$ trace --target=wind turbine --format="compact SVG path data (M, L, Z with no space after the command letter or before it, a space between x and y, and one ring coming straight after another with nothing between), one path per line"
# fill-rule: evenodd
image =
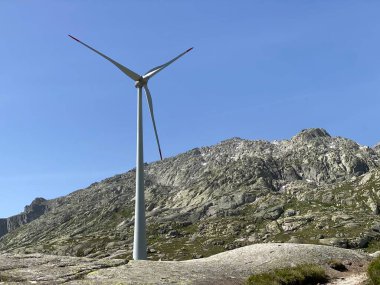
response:
M133 256L133 260L144 260L147 258L145 209L144 192L144 181L143 158L143 133L142 110L142 90L144 87L154 129L156 139L161 160L162 160L162 154L154 116L153 105L151 95L147 85L149 79L193 49L194 48L190 48L176 57L164 64L153 68L147 72L142 76L129 69L74 37L70 35L68 36L106 59L112 63L131 79L135 81L135 86L137 89L137 144L136 167L136 184L135 207L135 222L134 233Z

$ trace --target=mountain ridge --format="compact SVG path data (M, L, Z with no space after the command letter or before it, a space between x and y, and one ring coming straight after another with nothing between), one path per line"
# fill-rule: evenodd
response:
M273 141L253 141L236 138L225 140L213 146L196 148L176 156L145 165L146 204L150 258L188 258L211 254L257 242L284 241L314 242L355 248L378 242L376 233L378 219L380 192L377 185L379 179L380 149L362 146L351 140L339 137L332 137L325 129L316 128L303 130L289 140ZM84 189L75 191L66 196L46 201L44 213L32 221L10 231L0 239L0 249L4 251L27 252L38 252L82 256L120 255L130 256L133 233L134 169L95 183ZM338 204L351 203L348 207L336 206L338 199L344 200ZM366 175L370 176L363 185L359 185ZM329 217L330 221L323 221L322 213ZM339 214L328 212L334 206ZM192 244L197 244L192 251L186 247ZM315 236L307 236L305 232L309 227L313 227L307 230ZM367 218L365 226L357 225ZM338 223L342 229L332 230ZM375 190L369 189L369 184L374 185ZM357 209L358 205L363 208L362 213Z

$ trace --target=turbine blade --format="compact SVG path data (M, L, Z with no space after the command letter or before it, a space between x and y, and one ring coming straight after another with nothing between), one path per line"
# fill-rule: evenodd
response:
M156 139L158 147L161 160L163 159L158 135L156 126L154 116L153 105L151 95L149 90L147 86L148 85L144 85L145 92L149 107L152 121L154 129Z
M168 62L162 65L156 67L148 71L143 77L145 79L149 79L159 72L163 69L165 68L184 55L193 49L194 48L189 48L189 49L179 55Z
M70 35L67 35L76 41L80 43L86 47L90 49L101 56L106 59L112 63L117 67L124 73L133 80L136 81L138 81L141 77L140 75L136 73L122 65L110 58L102 53L98 51L86 44L74 37Z

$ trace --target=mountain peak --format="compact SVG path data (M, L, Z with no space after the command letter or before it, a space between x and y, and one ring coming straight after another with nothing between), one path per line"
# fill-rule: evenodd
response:
M292 138L292 140L309 141L318 138L330 138L331 136L325 129L321 128L308 128L310 129L305 129Z

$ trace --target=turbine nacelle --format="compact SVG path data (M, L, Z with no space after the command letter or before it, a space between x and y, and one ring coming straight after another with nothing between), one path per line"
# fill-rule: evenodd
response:
M140 79L136 81L135 82L135 87L137 88L141 88L145 86L147 83L148 81L149 80L142 77L140 77Z

